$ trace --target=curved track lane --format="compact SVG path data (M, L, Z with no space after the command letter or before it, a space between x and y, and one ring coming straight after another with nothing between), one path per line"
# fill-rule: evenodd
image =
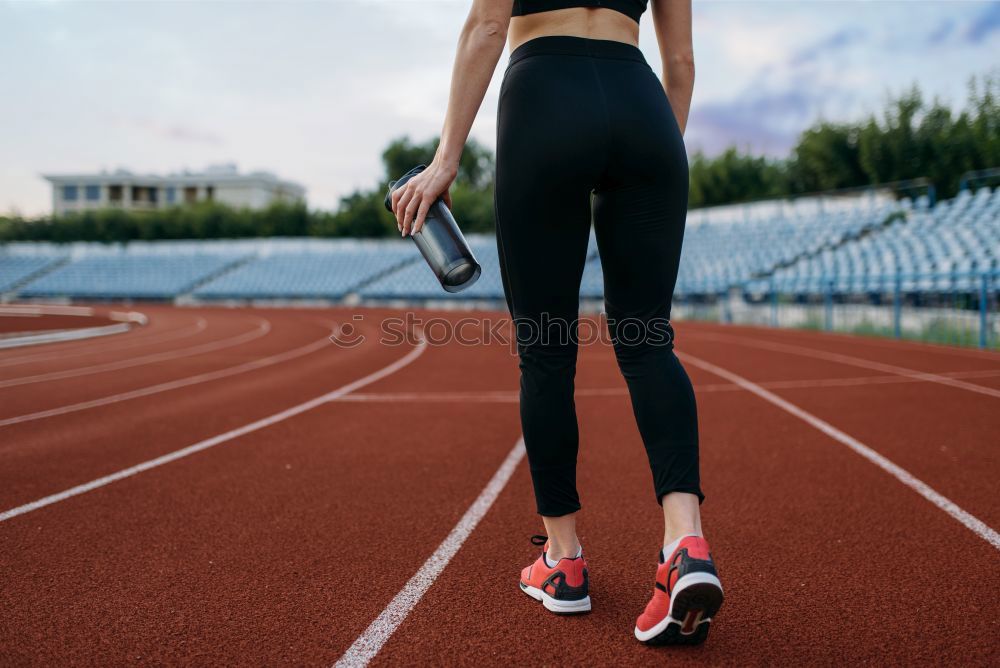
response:
M160 306L143 306L143 314L149 318L145 326L131 329L128 333L109 338L46 344L41 348L33 348L29 351L10 349L0 350L0 368L56 359L61 359L85 355L90 356L105 351L123 351L136 346L144 346L154 342L193 335L205 329L207 322L199 316L174 309ZM5 377L8 372L4 372L0 377Z
M517 359L505 345L428 345L416 356L412 344L388 345L376 341L378 320L397 312L367 309L360 328L370 339L355 348L318 345L336 322L351 322L351 309L284 310L156 309L150 314L156 339L118 351L127 360L227 338L260 316L273 322L268 335L226 350L2 389L33 393L19 407L30 411L163 384L163 391L0 428L0 512L138 466L134 473L0 521L0 565L9 576L0 594L0 651L14 663L230 663L331 665L365 632L472 509L518 440ZM538 555L526 538L538 530L527 467L520 462L444 568L434 569L425 592L374 655L372 664L662 664L665 660L728 664L958 663L987 666L995 656L999 592L983 585L982 574L1000 569L1000 551L877 466L797 417L707 369L687 364L699 397L706 524L728 596L706 647L677 650L645 648L630 633L651 589L660 518L625 387L608 346L582 347L577 377L581 440L579 480L584 507L579 528L592 570L594 613L577 619L550 616L516 589L518 569ZM682 323L678 349L766 388L872 447L995 528L1000 520L986 484L999 472L988 434L997 432L996 398L960 387L833 359L792 354L779 346L803 347L990 387L1000 379L1000 357L803 333ZM18 366L18 376L106 363L114 349L94 341L95 354ZM205 320L205 330L179 341L168 334ZM428 313L454 325L470 314ZM362 386L350 384L381 369L393 370ZM211 445L172 460L170 455L204 442ZM169 387L200 375L204 381Z

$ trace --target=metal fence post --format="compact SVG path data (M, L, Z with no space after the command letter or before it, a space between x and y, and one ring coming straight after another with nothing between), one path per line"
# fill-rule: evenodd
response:
M902 297L902 279L901 272L897 270L894 283L893 308L893 327L894 337L898 339L901 338L901 319Z
M979 348L983 349L987 347L988 343L988 308L989 286L989 273L983 272L980 277L979 320Z
M827 278L824 283L825 289L824 297L825 307L824 329L827 331L832 331L833 327L833 295L834 283L832 278Z
M778 302L777 287L775 282L772 278L770 285L771 300L771 327L778 327Z

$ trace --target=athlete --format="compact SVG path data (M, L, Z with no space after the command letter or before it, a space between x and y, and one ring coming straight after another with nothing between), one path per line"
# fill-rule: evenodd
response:
M446 201L472 124L508 38L510 53L499 94L494 206L500 267L507 305L514 321L520 371L520 417L537 507L548 535L531 537L543 554L521 572L519 587L554 614L590 612L589 572L575 526L581 506L576 487L578 428L574 399L579 291L592 223L603 267L605 312L618 364L627 384L637 425L648 456L656 501L662 506L665 528L651 598L633 627L636 639L652 644L697 644L703 642L723 599L723 591L702 528L696 402L688 376L673 351L673 330L669 320L687 210L688 166L683 138L694 82L690 0L613 0L474 0L457 48L446 117L438 150L428 168L392 194L393 211L402 235L419 232L429 207L440 194ZM664 72L662 84L638 47L640 17L650 8Z

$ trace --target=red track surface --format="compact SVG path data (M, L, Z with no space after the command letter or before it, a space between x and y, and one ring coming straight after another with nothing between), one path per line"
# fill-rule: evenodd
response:
M107 317L99 314L91 316L42 314L38 315L30 315L26 313L0 312L0 334L10 334L26 332L41 332L104 326L115 323Z
M437 548L478 496L519 437L516 360L502 344L465 346L429 346L407 366L341 398L178 459L0 521L0 654L3 664L148 663L332 664L356 641ZM518 570L538 555L526 538L540 529L523 460L480 523L377 655L371 664L661 664L669 660L721 664L955 663L987 665L1000 653L1000 550L859 454L771 403L686 361L699 397L705 524L728 596L705 646L692 649L646 648L632 638L632 627L650 592L661 530L644 453L611 349L595 344L581 349L577 386L581 434L581 535L591 568L593 613L576 619L551 616L516 589ZM376 323L391 311L364 311L365 343L351 349L323 343L336 322L350 322L351 310L229 310L145 306L150 325L116 337L0 352L0 514L249 424L364 378L409 354L414 346L379 344ZM1000 389L1000 354L811 333L680 323L677 350L761 385L874 449L995 530L1000 526L999 397L898 372L900 368ZM898 370L865 368L866 360ZM437 314L453 322L470 314Z

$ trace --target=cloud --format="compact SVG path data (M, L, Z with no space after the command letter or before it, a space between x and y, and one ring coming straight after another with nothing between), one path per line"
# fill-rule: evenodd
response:
M711 103L697 106L691 113L690 143L692 147L713 155L732 145L776 156L785 155L794 144L801 130L816 112L825 96L808 91L805 87L796 86L790 89L772 92L765 91L754 94L747 92L731 101Z
M941 43L953 32L955 25L954 19L949 18L944 18L938 25L927 37L927 43L931 45L937 45Z
M311 206L331 207L356 187L369 187L382 176L381 153L389 140L406 133L418 142L439 134L447 103L452 65L469 0L341 0L291 3L276 1L240 3L239 21L233 21L232 2L137 2L103 6L78 2L0 2L0 61L18 64L0 69L0 90L33 103L0 105L0 127L11 128L0 140L0 209L13 202L32 215L49 209L50 191L38 172L89 170L111 163L151 172L166 172L174 165L232 161L264 168L308 185ZM935 2L694 2L697 73L688 144L714 154L732 144L782 156L803 129L820 117L836 121L860 118L881 108L884 89L902 87L917 79L925 91L962 98L968 76L994 62L1000 3L959 3L942 0ZM489 146L494 143L496 97L506 57L504 53L473 127L473 136ZM659 61L652 22L643 21L642 46L654 68Z
M1000 2L992 2L987 8L974 18L968 27L965 36L967 40L972 43L979 43L983 41L991 34L1000 29Z
M700 149L710 156L734 145L741 149L773 156L785 156L795 144L801 131L821 116L839 117L856 102L856 89L866 87L867 67L857 67L854 45L873 49L869 32L857 26L847 25L757 68L737 94L725 99L696 104L692 111L688 145L693 149Z
M184 141L215 145L221 145L225 143L221 136L213 133L181 124L174 124L167 126L158 128L160 134L169 138Z
M823 39L796 52L789 60L789 64L793 66L800 65L818 60L825 56L843 49L862 40L866 35L865 30L852 26L848 26Z
M120 117L113 117L113 121L117 124L135 127L155 136L175 141L207 145L220 146L226 143L223 137L211 131L183 123L165 123L153 118L141 117L124 118Z

